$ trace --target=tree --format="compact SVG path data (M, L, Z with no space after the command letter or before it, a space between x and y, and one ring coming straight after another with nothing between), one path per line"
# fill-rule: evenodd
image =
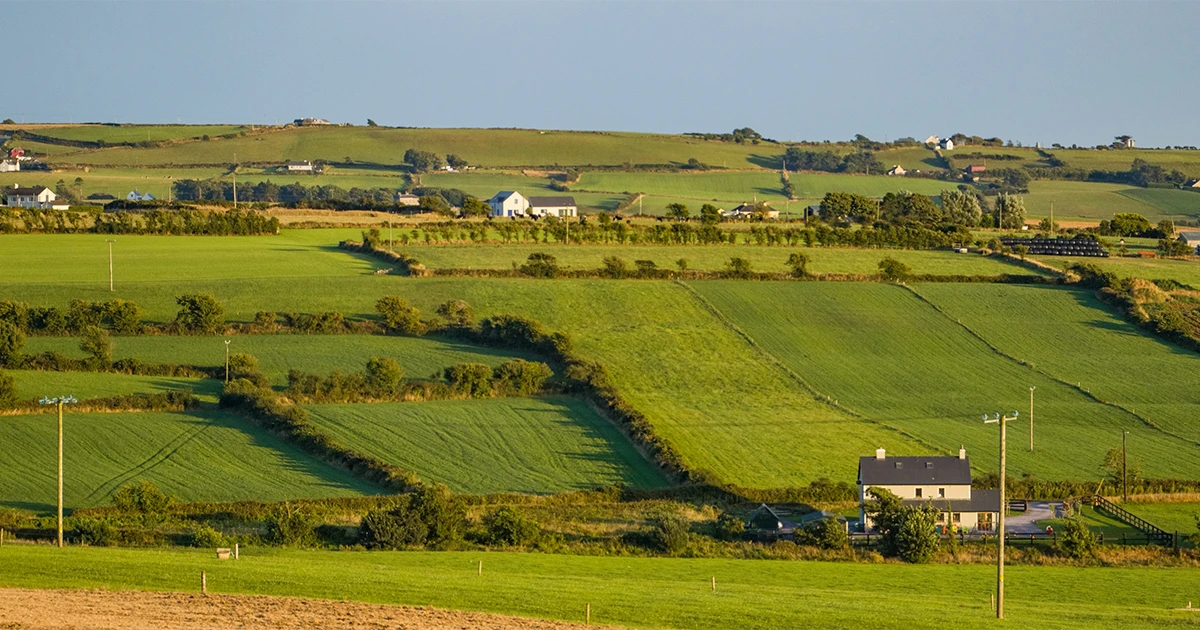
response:
M725 275L728 277L745 279L750 277L752 270L751 262L747 259L739 257L732 257L726 264L726 270Z
M879 260L878 267L880 275L884 280L897 282L901 282L908 278L912 273L911 269L905 264L890 257Z
M849 538L845 525L834 516L829 516L823 518L812 520L795 533L795 541L799 544L805 544L819 547L823 549L842 549L848 546Z
M186 294L177 297L176 302L181 308L175 317L175 324L185 332L193 334L212 334L217 332L224 322L224 308L211 294Z
M512 507L508 506L502 506L484 513L481 519L487 544L498 545L524 546L535 542L539 536L541 531L540 525Z
M404 376L404 370L395 359L388 357L371 357L366 366L368 385L374 393L386 395L395 394L399 389L400 384Z
M492 381L493 371L491 367L485 364L473 363L459 363L444 369L443 376L454 390L474 398L483 398L489 396L492 390Z
M1110 234L1117 236L1141 236L1151 230L1151 224L1147 218L1139 214L1133 213L1116 213L1108 223Z
M1163 238L1173 238L1175 235L1175 225L1173 221L1169 219L1163 219L1156 226L1158 230Z
M1063 520L1062 529L1056 536L1056 548L1067 556L1073 558L1080 559L1094 555L1097 548L1097 537L1077 515Z
M444 216L451 216L453 213L453 209L446 199L440 195L426 195L419 198L418 206L422 212L432 213Z
M404 154L403 161L411 166L417 173L432 171L441 169L443 165L442 158L432 152L409 149Z
M15 406L19 400L18 394L15 381L12 377L6 374L0 373L0 408L10 408Z
M367 126L370 127L376 127L378 126L376 122L372 119L368 118L367 121Z
M700 218L702 225L709 226L713 226L719 223L721 219L720 210L712 204L703 204L700 210Z
M456 170L464 168L469 165L467 161L456 154L446 154L446 164L452 168L456 169Z
M1192 255L1196 254L1196 250L1185 242L1174 238L1167 237L1159 240L1157 246L1157 250L1159 254L1165 257L1178 257Z
M602 259L602 273L606 276L615 279L619 279L628 277L630 273L629 265L625 260L615 256L607 256Z
M112 500L114 507L121 511L145 514L162 514L174 504L174 498L166 494L151 482L144 480L124 485L113 494Z
M943 190L941 196L943 214L946 220L953 224L971 227L979 225L982 218L982 212L977 196L962 190Z
M496 367L493 373L495 388L502 393L519 396L529 396L539 391L547 379L554 374L546 363L525 361L519 358L506 362Z
M867 494L872 498L863 505L865 512L881 535L881 548L886 555L895 555L908 562L925 562L932 558L938 546L938 536L935 530L937 511L928 505L918 507L904 506L901 499L886 489L873 487L868 489Z
M491 211L490 205L474 197L469 196L464 198L461 210L462 215L468 217L481 217L488 216Z
M792 276L799 278L809 276L807 266L810 262L810 258L806 254L798 253L791 253L787 261L787 265L792 269Z
M436 310L437 314L445 319L448 324L462 327L469 326L473 317L472 309L466 301L460 300L450 300L438 306Z
M666 206L667 214L677 221L682 221L688 219L690 215L690 213L685 204L677 203L671 203Z
M255 356L245 353L232 353L229 357L229 371L231 380L242 379L250 379L259 374L259 362Z
M1130 483L1135 483L1142 478L1142 469L1139 461L1135 459L1129 459L1126 463L1124 459L1125 455L1121 448L1112 448L1107 451L1100 467L1101 471L1107 473L1108 480L1116 486L1120 488L1124 481L1123 470Z
M669 554L678 554L686 549L690 530L690 523L681 515L674 513L664 513L652 519L652 524L651 538L659 549Z
M1022 197L1002 193L996 198L994 214L997 225L1002 229L1020 229L1025 223L1025 209Z
M701 162L697 158L693 157L688 159L686 166L686 168L693 170L705 170L709 167L707 165Z
M112 364L113 344L107 331L97 326L91 326L83 331L79 349L89 357L84 362L93 370L100 371L109 369Z
M549 254L538 252L534 252L529 255L526 263L519 268L520 272L526 275L538 278L553 278L557 276L559 272L559 268L557 264L557 258Z
M427 531L426 543L434 545L448 545L462 539L466 523L466 511L461 501L453 496L445 485L438 484L433 486L426 486L416 492L409 506L426 525Z
M419 309L410 306L407 300L398 296L385 296L376 301L376 309L383 319L385 327L392 332L407 335L421 335L424 331L424 327L420 319Z
M18 368L23 358L23 347L25 340L25 336L21 329L6 320L0 320L0 367Z
M679 258L675 263L678 269L682 272L686 272L689 267L689 261L685 258Z

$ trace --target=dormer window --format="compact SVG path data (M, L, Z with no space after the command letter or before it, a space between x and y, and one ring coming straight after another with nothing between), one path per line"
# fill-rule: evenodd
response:
M896 461L894 465L895 468L898 469L902 468L902 465L903 463L899 461Z
M933 462L925 462L925 468L927 469L931 469L934 467Z

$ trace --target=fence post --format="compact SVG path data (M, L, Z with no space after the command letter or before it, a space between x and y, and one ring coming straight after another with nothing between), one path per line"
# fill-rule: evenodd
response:
M240 544L239 543L235 543L234 552L234 558L235 560L239 559Z
M590 603L587 603L585 609L585 625L590 625Z
M711 583L712 587L712 592L716 593L716 583L715 576L713 576L712 579Z
M207 595L207 585L206 572L202 571L201 574L201 587L202 595Z

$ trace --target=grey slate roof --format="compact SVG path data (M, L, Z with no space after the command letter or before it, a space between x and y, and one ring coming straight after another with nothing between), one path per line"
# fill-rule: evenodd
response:
M512 196L516 191L498 191L493 197L490 201L502 202Z
M924 505L931 505L937 510L963 513L968 512L999 512L1000 504L1000 495L999 490L984 490L972 489L970 499L911 499L902 501L904 505L918 507Z
M8 195L30 196L31 195L35 196L40 194L40 193L48 188L44 186L34 186L32 187L16 187L5 189Z
M573 196L540 196L538 197L529 197L528 200L531 207L558 207L577 206Z
M859 470L859 483L866 486L879 485L911 485L926 484L969 485L971 481L971 472L969 458L960 459L956 456L915 456L901 457L889 456L883 459L871 457L860 457Z

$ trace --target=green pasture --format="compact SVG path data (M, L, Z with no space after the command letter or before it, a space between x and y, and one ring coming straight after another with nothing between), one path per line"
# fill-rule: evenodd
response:
M883 150L875 153L876 157L889 169L895 165L900 165L906 170L937 171L945 171L945 165L933 150L923 145L917 146Z
M757 145L705 141L683 136L611 132L546 131L513 129L404 129L332 126L289 128L228 140L182 143L165 147L138 149L103 149L70 156L72 161L83 164L134 165L178 165L232 163L235 152L241 162L282 162L288 160L321 160L342 162L349 158L358 164L398 165L406 149L413 148L443 155L454 152L476 166L491 167L535 166L539 167L640 164L684 164L693 157L711 165L732 168L777 168L785 147L767 143Z
M1180 413L1199 402L1187 375L1178 372L1196 357L1180 355L1144 336L1076 291L1011 285L923 284L915 288L935 301L954 304L952 317L944 316L904 288L892 285L857 283L787 283L764 292L751 282L712 281L689 283L742 332L822 394L837 400L839 404L924 445L926 452L953 454L964 444L977 471L995 471L996 426L982 424L980 414L1017 409L1028 419L1028 387L1036 387L1035 452L1028 453L1028 425L1023 421L1010 425L1009 473L1046 478L1086 479L1094 477L1107 449L1120 444L1120 431L1129 430L1149 476L1185 478L1200 468L1199 426L1182 418L1161 429L1150 428L1131 413L1098 404L1072 386L1079 380L1098 393L1095 383L1107 365L1110 381L1129 380L1120 401L1162 405ZM1036 365L1050 374L1042 374L992 350L951 318L983 322L985 337L995 335L1000 345L1017 338L1024 348L1042 343L1037 323L1048 321L1047 341ZM1113 370L1117 365L1133 363L1126 355L1141 361L1127 367L1140 376L1135 380ZM1106 322L1092 330L1084 323L1093 320ZM1088 348L1105 348L1105 352L1080 352ZM831 441L830 451L842 446ZM1020 358L1033 358L1014 350ZM1150 388L1144 382L1162 383Z
M1010 566L1006 572L1006 622L995 621L989 602L996 574L990 565L908 565L658 558L586 557L548 554L461 552L334 552L243 548L239 562L216 562L210 550L148 550L6 545L0 551L0 586L31 588L86 588L196 592L199 571L206 571L209 592L292 596L481 611L583 623L585 606L591 605L591 623L629 627L709 629L734 628L943 628L949 618L976 627L1016 626L1029 628L1195 627L1195 613L1174 610L1194 599L1200 575L1188 568L1095 568ZM716 578L717 592L710 591L711 579ZM477 575L478 561L483 561L483 575Z
M225 339L230 340L230 352L251 354L259 360L260 370L277 385L285 385L287 370L294 369L324 374L337 370L345 372L362 372L371 356L383 356L397 359L409 378L426 378L455 363L470 362L498 365L515 357L537 359L533 354L469 345L448 339L364 335L282 335L190 336L157 336L113 337L115 359L135 358L147 363L167 363L204 366L220 366L224 365ZM33 354L53 350L74 357L83 358L78 339L66 337L29 337L26 342L26 354ZM150 379L149 383L159 382L165 387L177 381L190 386L191 379Z
M239 417L215 411L114 413L70 413L69 406L64 421L65 504L71 508L108 504L113 492L129 482L148 479L166 492L186 501L220 501L243 500L279 501L297 498L347 496L382 492L378 488L315 459ZM54 415L0 416L0 506L41 511L50 510L55 501L56 422Z
M424 480L446 484L455 492L480 494L499 492L545 493L578 490L616 484L640 488L663 487L669 483L656 466L640 455L616 427L583 401L563 396L541 398L515 398L372 404L309 406L315 424L351 448L417 473Z
M1191 534L1200 534L1198 527L1197 517L1200 513L1200 502L1167 502L1145 503L1129 501L1121 503L1121 507L1146 520L1157 527L1170 532L1179 532L1181 536Z
M144 125L128 124L119 126L91 124L87 125L64 126L32 129L32 133L67 140L114 143L192 139L198 139L205 135L214 136L240 132L248 128L240 125Z
M190 390L203 398L215 401L221 385L212 379L182 378L84 372L65 372L22 370L7 370L3 372L14 378L19 398L23 400L35 399L44 396L72 395L81 400L89 398L109 397L133 393L157 393L171 391Z
M731 208L730 203L752 202L756 195L759 200L776 202L772 206L781 210L783 199L779 172L744 172L657 173L586 172L574 187L582 190L612 192L641 192L649 194L692 199L689 205L696 215L702 203L723 202L726 209ZM887 193L902 190L937 196L945 189L953 188L953 184L934 180L894 178L882 175L856 175L817 173L790 173L789 178L793 185L797 198L820 199L828 192L847 192L880 197Z
M53 189L61 179L71 190L80 190L85 198L89 195L97 193L109 194L118 199L125 199L129 192L135 189L142 193L149 193L158 199L167 200L173 181L180 179L208 179L222 175L225 171L219 168L171 169L140 169L127 168L93 168L86 172L81 169L62 170L53 172L27 171L0 174L0 186L10 187L14 184L25 186L41 185ZM78 189L74 183L77 178L84 180Z
M1128 540L1139 541L1144 540L1145 533L1117 519L1105 511L1096 509L1089 505L1084 505L1079 509L1078 516L1088 527L1092 532L1098 535L1103 535L1106 541L1121 540L1124 535ZM1056 518L1036 522L1038 526L1044 530L1049 527L1062 534L1066 519Z
M1081 433L1080 444L1094 441L1097 452L1120 445L1120 429L1130 429L1130 454L1145 465L1149 475L1187 478L1200 468L1200 422L1194 413L1200 401L1200 355L1149 336L1102 305L1089 290L1008 285L985 288L980 285L929 285L919 286L918 291L1012 359L1029 363L1040 372L1112 404L1102 411L1095 403L1086 412L1095 430ZM1175 436L1178 446L1192 452L1167 455L1160 444L1163 436ZM1113 404L1123 409L1118 423L1108 425L1100 420L1115 412ZM1042 427L1059 421L1057 413L1047 409ZM1170 475L1149 473L1157 466L1177 471ZM1014 398L1028 398L1028 392L1012 392ZM1167 458L1180 457L1176 462L1162 461ZM1187 460L1189 468L1176 468Z
M1093 264L1105 270L1111 271L1122 277L1133 277L1149 279L1170 279L1196 287L1200 287L1200 262L1192 260L1122 257L1111 256L1104 258L1058 256L1031 256L1037 260L1060 269L1065 268L1068 264L1079 263Z
M1124 194L1131 187L1118 184L1049 180L1036 180L1029 183L1029 193L1022 195L1029 218L1041 218L1050 216L1052 204L1055 221L1081 220L1096 221L1110 219L1116 213L1137 213L1156 221L1163 212L1157 207Z
M1117 150L1066 150L1052 150L1055 156L1064 161L1070 167L1091 170L1128 171L1134 159L1142 159L1150 163L1159 165L1168 170L1178 170L1190 177L1200 176L1200 151L1188 150L1125 149Z
M1154 188L1128 188L1120 191L1120 194L1151 206L1157 209L1163 218L1195 220L1200 216L1200 193L1187 190Z
M55 158L62 156L84 151L86 149L62 145L10 139L9 141L0 146L6 149L15 148L21 148L25 149L27 157L34 157L51 156Z

